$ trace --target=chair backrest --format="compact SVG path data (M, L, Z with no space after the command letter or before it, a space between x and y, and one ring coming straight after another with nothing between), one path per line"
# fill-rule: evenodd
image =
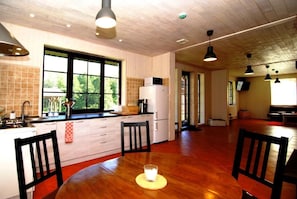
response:
M149 121L148 121L143 122L121 122L121 147L122 155L123 157L125 153L136 152L151 152L150 139Z
M21 199L27 199L26 190L44 181L53 176L56 176L57 182L57 187L59 187L63 184L62 171L61 166L57 139L55 130L48 133L34 136L22 139L20 138L15 139L15 143L16 161L18 178L19 190ZM24 167L24 160L30 160L32 172L26 173ZM32 173L33 176L32 181L24 178L28 173ZM54 162L54 168L51 168L50 162L49 158L53 156Z
M237 180L239 175L240 174L244 175L265 185L272 188L271 199L279 199L281 195L282 183L282 177L285 165L286 160L286 156L288 144L288 138L284 137L280 137L280 138L248 131L243 129L239 129L239 135L235 155L233 167L232 174ZM274 169L274 176L267 175L267 170Z

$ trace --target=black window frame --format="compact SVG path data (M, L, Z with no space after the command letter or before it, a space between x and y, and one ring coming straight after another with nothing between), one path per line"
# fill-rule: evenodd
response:
M99 100L100 100L98 109L74 109L73 108L72 113L76 114L83 113L88 113L107 112L112 111L112 109L108 110L104 110L104 81L105 77L104 74L105 64L109 62L113 62L118 63L119 69L119 76L118 81L119 79L118 86L119 84L118 97L118 105L121 105L121 97L122 93L121 89L122 85L122 61L120 60L112 59L100 56L85 53L67 50L51 47L44 46L44 52L43 56L45 56L47 51L52 51L60 53L64 53L68 55L67 71L66 94L66 98L69 99L73 99L73 60L76 59L90 60L95 61L101 64L100 75L100 83L100 87ZM42 113L48 113L43 111L44 105L43 107L44 101L43 103L44 97L44 72L45 72L44 68L45 64L44 63L44 58L43 61L43 66L42 89ZM58 113L63 115L63 112Z

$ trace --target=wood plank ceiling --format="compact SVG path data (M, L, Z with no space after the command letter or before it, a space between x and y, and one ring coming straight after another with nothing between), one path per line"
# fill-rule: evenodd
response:
M188 64L210 70L225 69L230 69L230 74L237 76L243 76L247 64L252 64L256 76L264 76L266 72L265 64L270 64L270 70L274 69L278 70L279 74L296 73L297 47L297 0L291 0L174 0L111 0L111 7L117 18L117 28L107 30L95 28L95 17L101 6L101 0L20 0L16 1L6 0L0 0L1 22L5 22L38 29L60 34L92 42L146 55L153 56L168 52L176 52L176 62ZM211 39L211 43L218 58L216 62L202 62L209 42L206 33L210 28L215 31ZM185 11L188 16L184 19L179 19L178 14ZM182 39L189 41L184 44L179 44L175 41ZM246 53L251 53L252 57L249 61L246 57ZM35 13L35 18L29 17L30 13ZM71 24L70 28L66 28L66 24ZM100 34L95 36L96 31Z

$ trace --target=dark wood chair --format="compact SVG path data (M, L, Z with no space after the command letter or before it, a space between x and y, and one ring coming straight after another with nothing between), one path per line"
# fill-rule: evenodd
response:
M282 175L284 171L286 160L286 156L288 144L288 138L284 137L279 138L271 136L248 131L240 128L238 139L235 155L233 167L232 174L237 180L240 174L244 175L269 187L272 189L271 195L270 199L280 199L282 187ZM267 168L275 168L274 176L267 177ZM242 198L256 198L256 197L244 190ZM272 162L270 158L272 155L276 155L276 160ZM268 180L272 177L273 177L273 180Z
M285 167L283 178L284 183L285 182L292 183L296 185L296 197L297 195L297 149L294 149Z
M144 122L121 122L121 152L123 157L125 153L138 152L151 152L150 139L149 121Z
M49 133L43 134L21 139L21 138L15 139L15 145L16 159L18 179L19 191L21 199L27 199L27 190L44 181L51 177L56 176L57 183L57 187L60 187L63 183L62 171L61 167L60 160L56 131L54 130ZM30 160L31 167L33 180L25 179L26 173L24 167L24 160ZM45 198L55 198L55 192L50 194ZM51 165L49 159L51 156L54 160L54 166Z

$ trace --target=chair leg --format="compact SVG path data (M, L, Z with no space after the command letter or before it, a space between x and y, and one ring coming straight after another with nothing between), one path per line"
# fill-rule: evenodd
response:
M296 193L295 198L297 198L297 185L296 183L295 189Z

